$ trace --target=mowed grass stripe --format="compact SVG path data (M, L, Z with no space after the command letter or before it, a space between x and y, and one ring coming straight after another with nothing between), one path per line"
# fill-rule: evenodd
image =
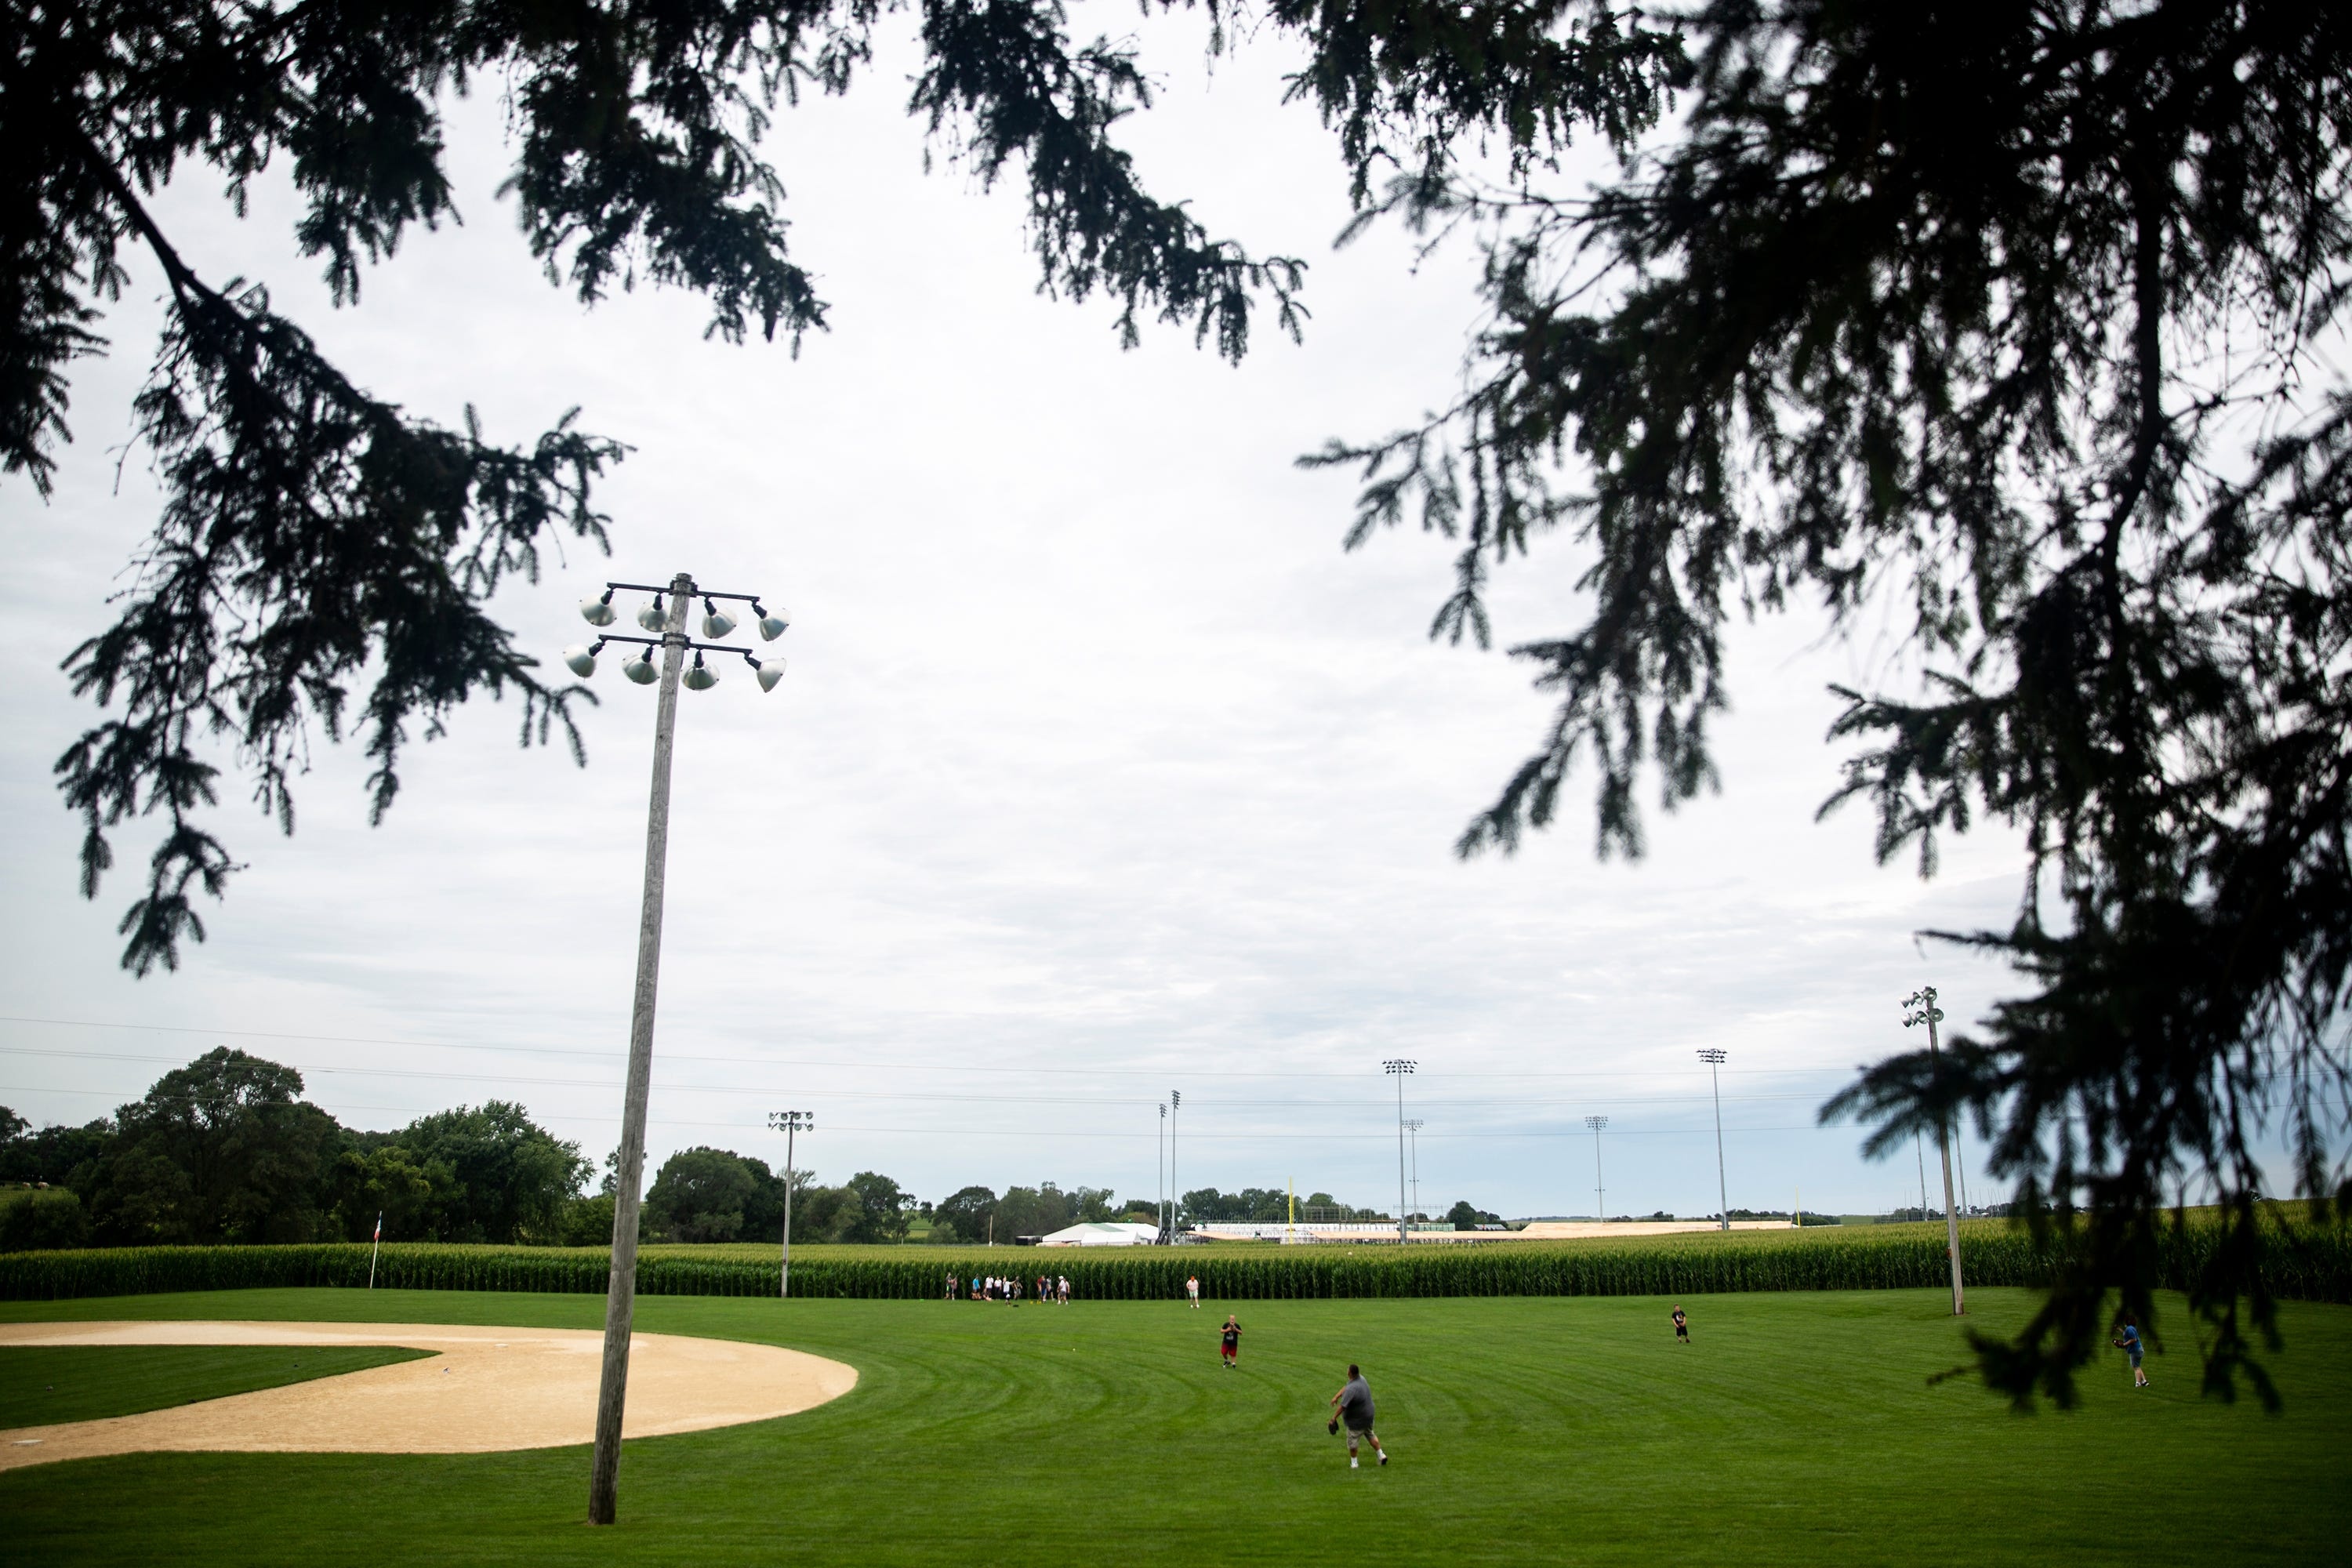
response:
M0 1346L0 1429L110 1418L296 1384L424 1357L433 1352L400 1347L290 1347L140 1345L136 1346Z
M1663 1298L1244 1302L1241 1368L1220 1368L1214 1332L1227 1304L1090 1303L1066 1309L967 1303L649 1299L639 1302L640 1329L781 1342L852 1363L862 1381L845 1398L785 1421L631 1444L622 1475L622 1525L609 1533L584 1527L585 1449L475 1457L148 1456L30 1469L0 1478L0 1510L21 1561L314 1563L359 1556L425 1563L968 1564L1045 1554L1060 1563L1289 1563L1352 1557L1384 1563L1772 1563L2338 1562L2352 1508L2336 1478L2352 1426L2352 1310L2290 1305L2274 1371L2288 1405L2281 1416L2197 1398L2193 1354L2153 1356L2154 1391L2134 1395L2118 1356L2089 1370L2081 1410L2019 1416L1967 1380L1927 1381L1967 1353L1937 1291L1686 1297L1696 1344L1674 1344ZM53 1305L52 1316L438 1321L593 1328L601 1303L572 1297L301 1290ZM1325 1410L1351 1358L1365 1364L1396 1464L1351 1474ZM2024 1291L1974 1292L1973 1326L2012 1331L2032 1309Z

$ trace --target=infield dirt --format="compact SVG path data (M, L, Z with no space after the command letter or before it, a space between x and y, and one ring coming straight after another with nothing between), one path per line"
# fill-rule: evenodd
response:
M0 1324L0 1345L157 1345L400 1346L436 1352L427 1358L128 1416L0 1432L0 1469L109 1454L159 1451L470 1453L584 1444L593 1438L603 1335L596 1331L420 1324L192 1321ZM633 1337L624 1436L633 1438L696 1431L796 1414L849 1392L858 1374L842 1363L774 1346L665 1334Z

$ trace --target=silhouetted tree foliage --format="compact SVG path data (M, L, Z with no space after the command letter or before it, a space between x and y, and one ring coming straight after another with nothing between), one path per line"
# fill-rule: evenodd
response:
M1213 237L1187 206L1147 193L1111 131L1151 95L1129 46L1074 40L1058 0L647 0L518 7L481 0L123 1L98 5L0 0L0 133L11 153L0 190L0 467L47 490L65 440L72 363L107 347L97 327L129 279L124 246L147 250L163 276L168 321L134 422L163 479L165 508L113 624L68 659L75 688L110 713L58 760L61 789L85 822L81 885L94 897L125 820L160 815L166 826L122 927L126 967L176 966L182 938L203 939L194 893L220 897L237 866L201 817L216 802L224 749L285 832L295 821L289 785L311 733L363 732L375 820L395 799L403 746L478 690L520 695L525 744L562 729L576 757L575 685L549 685L483 606L502 580L538 574L541 542L563 532L604 545L593 486L626 448L562 418L538 437L510 447L488 440L469 406L456 428L412 416L351 382L256 281L201 278L149 207L157 188L194 163L222 177L240 214L251 182L279 163L303 204L293 237L346 305L413 226L453 218L438 98L490 78L509 103L517 162L506 184L531 251L585 303L642 279L696 290L710 300L709 335L802 338L826 324L826 306L786 248L782 185L758 147L778 106L851 89L885 18L910 16L924 53L908 110L984 185L1024 173L1032 241L1046 292L1114 300L1124 342L1150 314L1239 360L1261 301L1296 338L1303 264ZM1262 25L1307 39L1312 62L1293 86L1337 126L1360 187L1396 137L1440 149L1459 134L1498 135L1519 152L1557 142L1580 120L1626 137L1654 119L1656 81L1679 58L1671 38L1620 26L1580 0L1454 6L1413 0L1360 13L1278 0ZM1206 0L1217 50L1235 47L1225 0Z
M1432 635L1486 640L1488 574L1550 531L1569 534L1584 562L1575 629L1515 648L1560 701L1544 742L1460 840L1465 855L1546 826L1580 757L1595 769L1600 852L1641 852L1637 779L1653 771L1666 807L1716 784L1707 724L1727 703L1723 631L1731 618L1811 599L1842 629L1886 616L1905 639L1876 689L1843 690L1843 781L1823 809L1860 797L1877 812L1877 852L1934 872L1937 840L1989 814L2023 833L2030 869L2009 929L1941 935L2009 959L2031 984L1932 1063L1924 1050L1879 1064L1822 1111L1873 1120L1874 1153L1959 1113L1974 1117L2034 1224L2080 1237L2063 1283L2014 1342L1978 1342L1987 1378L2019 1399L2073 1396L2072 1371L2105 1339L2112 1291L2147 1325L2155 1247L2184 1184L2221 1204L2222 1237L2193 1293L2210 1388L2227 1396L2242 1373L2273 1397L2248 1350L2274 1322L2252 1261L2263 1135L2284 1136L2323 1224L2346 1202L2344 1000L2352 923L2346 803L2352 774L2352 397L2343 379L2352 11L2229 0L1890 5L1719 0L1685 20L1698 72L1680 126L1586 200L1559 195L1535 174L1486 184L1443 167L1398 177L1365 210L1478 235L1491 317L1472 342L1462 398L1383 442L1334 445L1308 462L1362 464L1369 475L1351 542L1407 519L1461 542L1455 584Z

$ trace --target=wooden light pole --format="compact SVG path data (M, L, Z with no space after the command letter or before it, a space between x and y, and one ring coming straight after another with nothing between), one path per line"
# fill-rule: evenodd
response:
M716 608L715 599L740 600L750 604L761 636L771 642L787 628L783 616L767 613L756 595L702 590L683 572L666 585L609 583L603 595L582 602L583 616L599 628L614 622L613 595L622 590L652 592L656 597L638 619L651 638L604 632L591 647L567 649L563 660L578 676L593 674L596 656L609 642L619 641L661 650L637 960L621 1139L616 1164L614 1218L589 1503L590 1522L609 1525L614 1518L631 1336L646 1129L663 919L673 750L679 686L707 690L719 678L703 664L705 651L740 656L754 669L762 690L772 690L784 672L782 660L761 661L742 647L694 640L688 632L693 599L705 602L705 636L723 638L737 624ZM656 680L647 654L623 672L640 685ZM695 655L691 674L685 664L689 650Z
M1700 1048L1697 1053L1701 1060L1710 1066L1714 1100L1716 1128L1717 1140L1720 1216L1720 1230L1727 1232L1730 1226L1727 1201L1727 1180L1726 1176L1720 1113L1719 1067L1727 1058L1727 1051L1721 1048Z
M780 1300L789 1296L789 1264L794 1163L794 1137L798 1130L813 1129L814 1112L786 1110L770 1113L769 1123L772 1130L782 1130L787 1131L787 1162L780 1280Z
M1957 1212L1953 1200L1953 1176L1948 1122L1938 1110L1938 1136L1947 1218L1948 1242L1953 1315L1965 1315L1962 1268L1958 1244ZM1937 1026L1946 1016L1937 1005L1937 988L1926 985L1905 1000L1906 1028L1924 1023L1928 1030L1933 1076L1940 1078L1940 1061Z
M1398 1106L1400 1196L1398 1223L1400 1246L1408 1242L1408 1211L1406 1204L1406 1132L1402 1105L1403 1078L1414 1072L1417 1064L1412 1059L1397 1058L1383 1061L1384 1071L1397 1080Z

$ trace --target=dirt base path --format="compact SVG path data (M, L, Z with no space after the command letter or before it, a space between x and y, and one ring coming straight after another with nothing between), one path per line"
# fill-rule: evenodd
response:
M100 1455L150 1451L321 1451L363 1453L470 1453L583 1444L592 1441L601 1361L602 1332L452 1325L194 1321L0 1324L0 1346L159 1345L400 1346L438 1352L428 1358L122 1417L0 1431L0 1469ZM632 1342L625 1438L676 1434L782 1416L814 1407L850 1391L858 1377L854 1368L824 1358L767 1345L661 1334L636 1334Z

